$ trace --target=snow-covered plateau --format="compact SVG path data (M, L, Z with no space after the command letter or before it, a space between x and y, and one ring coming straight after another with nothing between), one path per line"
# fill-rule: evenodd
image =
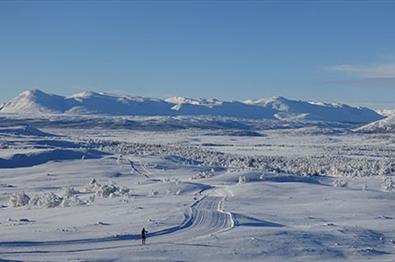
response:
M0 112L0 261L395 261L395 133L366 127L387 119L367 109L349 107L344 105L295 101L276 98L237 102L237 107L214 99L199 100L176 97L165 100L110 96L86 92L68 97L63 97L28 91L4 105ZM143 227L148 231L146 244L142 245L140 234ZM150 109L163 107L169 114L158 115ZM116 105L126 114L111 114L109 110ZM246 109L250 117L240 118L238 108ZM326 110L339 110L345 114L333 114ZM95 110L100 108L108 113L99 115ZM94 99L99 99L102 106L96 108ZM141 114L128 114L137 108ZM359 121L347 120L358 115ZM129 106L138 103L132 111Z

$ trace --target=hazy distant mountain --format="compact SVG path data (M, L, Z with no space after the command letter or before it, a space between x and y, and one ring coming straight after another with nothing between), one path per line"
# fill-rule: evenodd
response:
M280 119L298 118L302 117L307 120L313 120L335 122L367 123L384 118L376 112L370 109L362 107L352 107L344 104L303 101L292 100L282 97L272 97L272 98L256 100L247 100L246 103L272 109L277 110L276 117Z
M378 113L386 117L388 116L395 115L395 109L383 109L381 110L376 110Z
M278 97L257 100L239 101L222 101L215 99L194 99L182 97L172 97L165 100L141 97L120 96L91 92L84 92L67 97L45 93L39 90L24 91L15 98L4 104L0 111L2 113L29 114L92 114L117 115L160 116L197 115L220 116L253 119L269 119L296 120L300 121L307 120L350 123L369 123L383 118L380 114L368 108L354 107L342 104L334 104L299 101Z
M395 114L392 114L381 120L379 120L356 129L357 131L373 133L395 133Z

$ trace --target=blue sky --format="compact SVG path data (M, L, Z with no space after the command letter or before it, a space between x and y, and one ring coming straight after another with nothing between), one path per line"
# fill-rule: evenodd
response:
M0 101L4 101L24 90L38 88L48 92L68 95L84 90L90 90L135 95L162 97L177 95L192 97L214 97L227 100L244 100L279 95L295 99L333 101L382 108L395 108L395 2L387 1L226 1L158 1L115 2L89 1L82 2L70 1L56 2L0 1Z

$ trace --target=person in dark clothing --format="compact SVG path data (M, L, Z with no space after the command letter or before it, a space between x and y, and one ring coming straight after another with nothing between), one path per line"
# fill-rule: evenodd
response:
M146 233L147 233L149 232L144 229L146 228L143 228L141 232L142 245L145 245L146 239Z

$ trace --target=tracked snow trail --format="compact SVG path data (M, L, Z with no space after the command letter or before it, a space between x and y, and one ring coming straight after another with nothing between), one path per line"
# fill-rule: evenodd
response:
M223 232L230 229L234 226L234 221L231 214L222 210L224 199L224 197L218 196L205 196L190 207L186 212L184 222L178 226L169 228L150 234L148 235L152 237L159 237L165 235L172 234L172 236L166 236L167 239L177 240L180 239L188 239L209 236L213 234Z
M129 159L129 161L128 159L131 169L131 173L136 173L145 176L147 178L149 178L149 175L150 173L146 167L139 161L133 161Z
M213 196L205 195L203 198L196 202L186 211L183 223L177 226L165 229L149 234L150 237L157 237L169 234L176 234L173 238L183 238L187 233L189 236L197 237L204 236L219 232L224 231L233 227L234 223L231 213L225 212L223 211L223 207L225 196ZM139 161L128 160L133 171L148 178L150 173L148 169Z
M231 213L223 211L224 196L212 196L206 195L189 207L186 211L184 220L181 224L154 232L148 234L148 242L152 244L170 243L179 241L192 240L203 237L211 237L218 233L226 231L234 227L235 224ZM77 253L98 250L108 250L141 245L135 243L126 245L124 244L120 245L120 242L126 243L132 240L136 240L140 241L140 236L137 234L128 234L126 235L118 235L100 238L65 240L39 241L22 241L0 242L0 254L10 254L19 255L36 253L41 254L63 254ZM83 243L85 248L77 248ZM13 252L8 252L11 247Z
M225 212L223 211L224 197L214 196L206 196L199 202L192 207L192 226L190 227L190 231L193 231L195 236L202 236L215 233L221 232L230 229L234 226L234 222L231 213Z

